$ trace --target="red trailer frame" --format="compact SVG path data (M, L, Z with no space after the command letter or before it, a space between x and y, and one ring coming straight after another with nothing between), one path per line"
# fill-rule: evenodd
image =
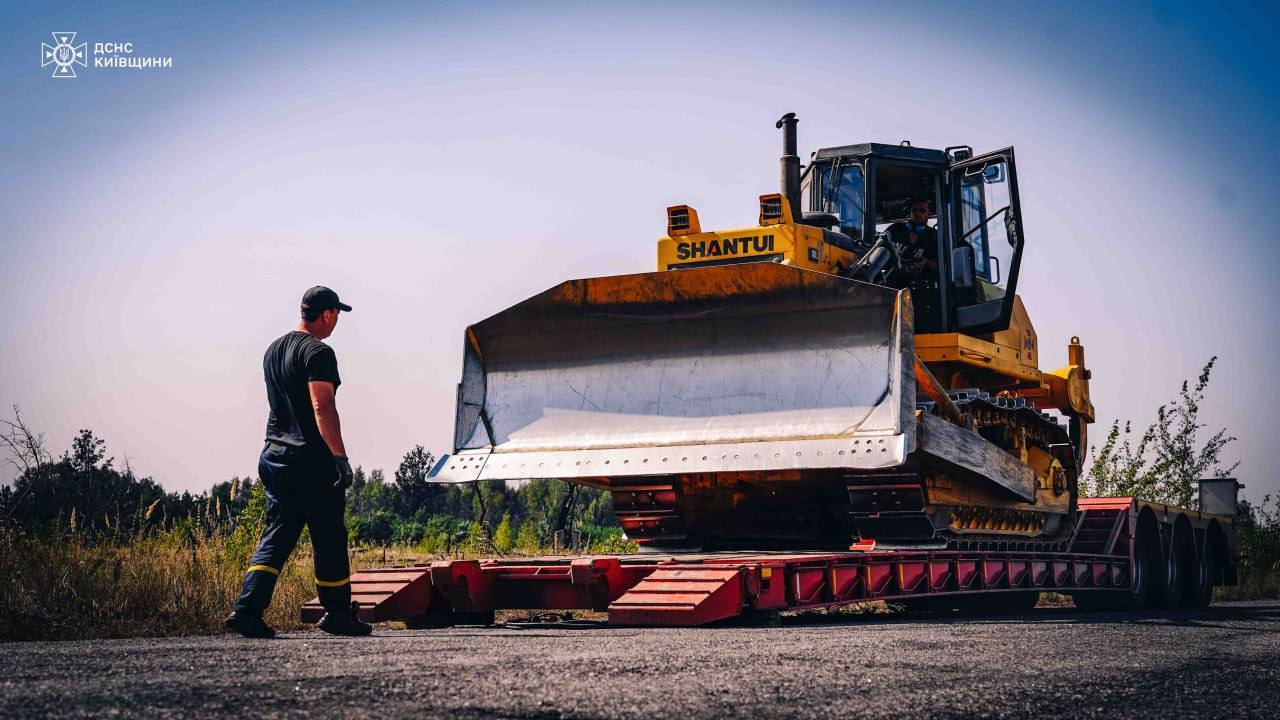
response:
M634 626L695 626L751 614L824 608L877 600L941 607L974 605L1006 612L1031 608L1043 590L1067 593L1083 608L1202 607L1211 601L1213 587L1236 583L1234 517L1163 505L1130 497L1080 499L1076 523L1065 552L877 549L874 542L863 542L846 552L662 554L442 561L420 566L359 571L352 576L352 591L363 619L373 622L400 620L413 627L492 622L496 609L606 610L610 624ZM316 622L324 611L314 598L301 609L303 622Z

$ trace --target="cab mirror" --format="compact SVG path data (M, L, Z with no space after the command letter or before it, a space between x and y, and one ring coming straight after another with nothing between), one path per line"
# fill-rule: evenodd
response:
M803 223L814 226L829 229L837 225L840 221L839 217L833 213L823 212L809 212L807 211L802 213Z
M972 247L965 246L954 248L952 256L951 272L952 276L951 281L953 287L959 290L971 290L974 286L974 259Z
M1006 235L1009 245L1016 248L1018 244L1018 223L1013 213L1006 210L1004 220Z

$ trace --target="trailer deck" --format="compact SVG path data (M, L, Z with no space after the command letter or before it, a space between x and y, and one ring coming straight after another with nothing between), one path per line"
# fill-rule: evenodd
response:
M358 571L352 577L352 592L363 619L373 622L400 620L413 627L492 622L494 611L507 609L588 610L607 612L610 624L628 626L697 626L754 614L829 608L870 601L939 601L982 596L994 605L1033 598L1043 591L1128 598L1140 584L1137 574L1156 572L1141 554L1158 542L1180 584L1178 598L1191 597L1195 582L1234 583L1232 518L1126 498L1082 498L1077 521L1066 551L877 549L874 542L863 542L846 552L736 552L435 561L428 565ZM324 610L314 598L301 609L303 622L317 622ZM1194 563L1206 567L1207 576L1188 572ZM1142 533L1152 533L1150 541L1137 542Z

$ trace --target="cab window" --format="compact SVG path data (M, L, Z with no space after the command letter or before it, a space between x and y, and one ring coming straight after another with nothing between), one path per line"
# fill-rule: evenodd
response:
M966 242L973 248L975 272L981 284L981 300L993 300L1003 298L1007 289L1016 247L1006 228L1006 218L1011 209L1012 200L1007 162L1001 158L988 163L965 169L959 180L959 229L962 243Z
M936 214L932 213L937 205L935 197L936 173L930 170L915 167L888 165L881 165L876 168L875 218L875 232L879 234L889 228L894 223L906 221L910 214L910 206L913 200L926 200L930 203L931 216L927 223L931 227L937 227Z
M856 241L861 240L864 209L865 181L861 165L855 164L844 165L837 161L816 165L813 172L808 173L802 186L802 205L809 211L830 213L838 218L836 230L851 237Z

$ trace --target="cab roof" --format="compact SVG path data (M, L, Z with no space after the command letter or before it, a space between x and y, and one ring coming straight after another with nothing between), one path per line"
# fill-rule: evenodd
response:
M947 160L946 152L940 150L902 145L895 145L876 143L863 143L858 144L819 149L811 155L811 162L829 160L834 158L855 156L860 158L870 156L889 159L919 161L945 164Z

